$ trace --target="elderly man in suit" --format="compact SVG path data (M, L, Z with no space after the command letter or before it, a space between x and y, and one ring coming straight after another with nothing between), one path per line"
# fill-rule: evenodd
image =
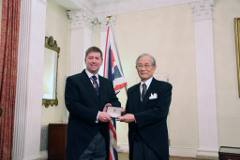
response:
M69 119L67 134L67 143L66 160L102 160L109 159L109 121L111 120L111 116L106 112L108 106L120 106L121 105L113 90L113 86L112 82L98 75L98 71L103 62L102 57L102 53L100 49L96 47L90 47L86 52L85 59L86 69L80 73L69 77L67 79L65 91L65 100L66 106L70 114Z
M168 83L156 80L153 76L156 69L156 63L155 58L148 54L141 54L137 59L136 64L136 68L138 72L139 77L141 78L141 82L135 85L128 89L128 97L126 107L126 114L117 120L128 123L129 123L129 135L128 133L129 140L130 156L130 160L169 160L169 153L168 136L167 123L166 121L169 110L171 99L172 86Z

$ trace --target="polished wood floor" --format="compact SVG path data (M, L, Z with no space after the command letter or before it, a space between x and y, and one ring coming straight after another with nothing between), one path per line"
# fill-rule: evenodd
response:
M193 158L179 157L170 157L170 160L207 160L205 159L199 159ZM118 160L129 160L128 155L128 153L118 153Z

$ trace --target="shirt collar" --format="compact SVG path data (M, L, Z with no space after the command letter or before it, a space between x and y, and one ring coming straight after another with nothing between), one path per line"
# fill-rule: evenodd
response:
M87 76L88 74L89 79L91 79L89 78L93 76L94 75L87 70L87 69L85 69ZM95 76L97 77L97 82L99 79L99 77L97 73Z
M146 82L142 82L141 80L141 87L143 83L145 83L147 87L147 89L148 89L152 81L153 77L149 78Z

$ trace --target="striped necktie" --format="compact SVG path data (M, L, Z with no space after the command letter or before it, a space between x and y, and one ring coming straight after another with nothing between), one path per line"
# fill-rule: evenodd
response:
M145 83L143 83L142 86L142 100L143 100L147 90L147 87Z
M93 86L97 94L98 96L99 94L99 89L97 81L97 77L94 75L90 78L93 82Z

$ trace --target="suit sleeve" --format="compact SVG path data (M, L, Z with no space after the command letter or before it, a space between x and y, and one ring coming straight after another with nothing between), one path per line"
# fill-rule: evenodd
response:
M138 128L140 129L150 125L159 121L162 119L167 117L169 111L169 107L171 102L172 88L171 84L166 84L163 89L159 95L157 105L150 109L137 113L134 114L137 124Z
M115 92L114 91L112 82L110 83L111 85L111 93L112 91L111 95L111 99L110 97L111 101L112 102L108 102L112 104L112 106L117 107L121 107L121 103L119 102L117 97L116 96Z
M65 91L65 100L66 106L67 108L70 113L78 118L82 119L87 122L91 124L95 124L96 118L98 111L98 110L91 108L85 106L80 103L80 97L77 85L71 77L68 77L67 79Z
M130 113L129 108L129 101L131 98L130 89L128 89L127 94L127 101L125 111L126 109L126 114L129 113Z

